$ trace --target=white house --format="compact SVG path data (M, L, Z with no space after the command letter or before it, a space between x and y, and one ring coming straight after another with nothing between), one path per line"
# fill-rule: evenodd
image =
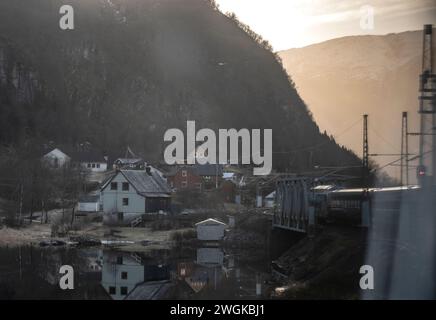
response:
M146 213L155 213L161 211L168 211L171 199L170 194L171 192L165 180L159 172L159 171L151 167L147 167L146 170L120 170L115 172L101 187L100 194L102 209L105 214L106 222L128 223L138 217Z
M91 150L87 150L85 151L80 151L72 153L72 162L79 165L83 168L92 172L103 172L107 171L107 157L103 156L100 152Z
M224 232L227 226L226 224L220 221L211 218L206 220L196 223L197 236L198 240L211 241L216 241L221 240L224 236Z
M56 148L42 156L42 161L51 167L56 168L60 168L66 165L68 165L71 160L71 157L59 149L57 148Z

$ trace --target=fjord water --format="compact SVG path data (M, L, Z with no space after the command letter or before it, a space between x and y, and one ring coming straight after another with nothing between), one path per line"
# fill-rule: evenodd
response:
M118 249L96 248L44 248L25 246L26 247L0 248L0 299L144 299L235 299L254 298L262 296L261 275L269 273L270 262L266 252L257 254L249 260L241 258L240 254L227 251L219 247L154 249L143 252L128 252ZM61 265L71 265L74 270L74 290L60 290L59 283L62 276L59 272Z

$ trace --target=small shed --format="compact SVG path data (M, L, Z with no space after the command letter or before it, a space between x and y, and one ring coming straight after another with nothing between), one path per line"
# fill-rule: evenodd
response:
M78 211L81 212L98 212L100 209L100 196L98 195L87 195L79 198L78 207Z
M211 218L206 220L196 223L197 236L198 240L210 241L214 241L221 240L224 236L224 231L226 228L228 226L224 223L220 221Z

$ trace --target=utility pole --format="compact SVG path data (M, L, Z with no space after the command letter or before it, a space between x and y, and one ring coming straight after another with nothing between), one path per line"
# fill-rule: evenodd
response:
M436 98L436 76L433 72L432 34L432 24L424 25L423 36L422 67L422 72L420 76L419 95L420 132L419 133L419 164L417 172L418 182L421 186L431 184L436 186L436 110L435 106ZM431 170L431 177L428 171L429 167Z
M367 189L369 186L369 155L368 134L368 115L364 113L363 118L363 146L362 167L362 174L363 188Z
M408 138L408 113L403 111L402 115L402 119L401 142L401 155L400 174L401 186L408 185L409 185L409 175L408 177L409 169Z

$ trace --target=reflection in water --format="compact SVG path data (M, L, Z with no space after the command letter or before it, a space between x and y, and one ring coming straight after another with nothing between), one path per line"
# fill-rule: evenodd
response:
M262 258L255 264L240 259L244 255L231 254L218 247L190 248L179 248L171 250L152 250L145 253L132 253L98 248L82 249L22 247L10 249L0 248L0 299L26 299L30 298L47 299L93 299L136 300L159 299L218 299L222 298L235 299L256 296L256 268L267 272L265 266L269 266L269 260ZM61 266L67 264L74 267L75 290L60 290L59 285L60 276L59 271Z
M168 283L161 280L170 280L169 266L158 264L151 264L143 259L141 256L135 253L126 253L110 251L103 252L103 260L102 279L101 284L112 299L117 300L132 298L150 299L155 298L162 294L164 289ZM155 283L159 280L163 282Z
M145 269L143 265L131 256L127 256L126 254L119 253L105 252L103 255L102 279L101 284L112 299L118 300L123 299L134 289L137 284L144 282L145 276Z
M222 280L224 254L221 248L198 248L197 251L197 256L196 263L191 266L189 274L188 274L183 278L186 282L193 291L197 293L203 289L208 286L212 286L216 291L217 287L217 283Z

